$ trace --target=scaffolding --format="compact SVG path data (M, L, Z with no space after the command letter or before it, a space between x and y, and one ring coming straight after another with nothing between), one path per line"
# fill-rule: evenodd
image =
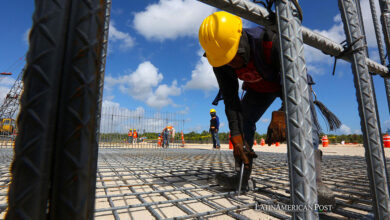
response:
M172 126L169 133L168 148L177 148L183 146L181 137L181 133L184 129L184 123L185 121L182 114L176 113L147 111L141 108L130 110L124 108L114 107L102 107L101 118L99 145L100 148L162 148L163 138L162 132L164 128ZM137 138L133 137L135 131L137 134ZM132 132L129 134L129 129Z
M41 0L36 2L35 18L31 34L26 73L23 81L25 88L22 98L18 126L20 132L16 140L7 215L11 219L21 218L40 219L89 219L111 212L117 220L124 211L132 216L133 209L144 208L156 219L208 217L221 212L241 220L249 218L235 212L255 207L256 203L233 198L234 192L219 193L202 184L194 183L216 173L218 169L208 165L213 162L232 161L232 157L223 152L208 153L195 151L184 152L178 148L167 151L140 149L103 150L98 166L99 129L105 123L102 108L102 93L108 29L111 1L55 1ZM362 160L354 158L339 158L335 164L348 162L346 170L338 169L336 175L331 177L342 190L356 196L340 196L360 203L339 202L345 207L335 214L353 218L364 218L389 219L389 192L387 171L371 73L389 78L389 71L382 56L380 64L368 59L362 25L359 13L359 7L355 0L338 0L347 40L347 48L302 26L297 1L277 0L275 9L276 21L271 19L267 10L259 5L245 0L198 0L205 3L240 16L277 32L280 40L282 72L287 127L288 159L282 173L275 172L259 175L261 187L255 188L254 193L264 189L273 195L267 198L263 194L255 201L266 204L272 202L289 203L295 205L312 205L316 203L316 189L310 125L311 123L303 45L307 44L328 54L349 61L352 67L366 154L367 172L361 170ZM390 1L381 0L381 18L387 49L389 53ZM109 188L123 189L140 202L135 204L116 205L114 197ZM165 189L157 188L142 176L147 175L171 186L190 197L176 199ZM310 210L306 212L294 212L290 215L295 219L318 219L318 212ZM206 204L214 209L201 213L192 210L185 203L193 201ZM110 204L110 208L94 210L95 190ZM163 213L159 207L168 204L176 205L183 215L172 216ZM212 203L214 195L219 198L229 198L233 205L227 207ZM143 198L151 194L150 190L159 191L159 202ZM265 213L278 218L290 218L288 214L269 211ZM192 191L198 188L207 190L209 195L199 195ZM167 178L158 176L164 168L171 172ZM356 185L355 190L344 189L345 183ZM369 184L356 180L368 176ZM138 185L150 187L146 190L137 191ZM191 186L180 186L180 182L190 182ZM10 153L6 148L2 153L8 158ZM129 178L123 176L124 171L132 174ZM141 172L140 168L147 165L151 167ZM350 209L364 210L364 215ZM259 159L255 167L261 167ZM115 187L110 187L109 182L113 182ZM284 193L279 193L277 189L283 189ZM0 209L4 209L4 205L0 204Z

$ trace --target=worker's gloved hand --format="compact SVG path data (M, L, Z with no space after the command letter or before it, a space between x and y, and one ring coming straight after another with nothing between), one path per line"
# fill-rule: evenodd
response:
M265 141L269 146L277 142L284 142L286 139L286 130L285 115L284 111L276 111L272 112L272 119L270 124L268 128L266 140Z
M244 148L244 142L241 134L239 135L238 135L231 137L231 141L233 145L233 153L236 161L240 162L239 163L243 162L245 166L246 169L249 169L249 165L251 157L252 158L257 158L257 156L253 151L249 150L249 146L247 144L246 146L248 147Z

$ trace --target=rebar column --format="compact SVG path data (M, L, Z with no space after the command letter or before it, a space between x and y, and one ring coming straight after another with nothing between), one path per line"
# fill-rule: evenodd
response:
M314 152L312 140L311 113L309 99L309 88L307 82L306 64L304 59L301 21L297 15L297 9L291 1L287 0L278 0L276 3L276 9L280 54L283 88L283 100L285 104L288 150L291 203L295 205L301 205L312 206L317 203L314 160ZM314 219L318 218L318 214L313 210L305 212L293 212L293 219Z
M339 0L339 6L348 43L356 42L353 46L353 50L360 49L352 54L352 68L354 76L354 81L358 103L364 142L366 153L367 168L369 177L372 197L373 209L376 219L389 219L389 193L387 176L385 166L385 159L383 153L383 147L381 144L381 134L378 127L375 101L373 96L370 78L366 61L366 48L364 45L363 35L360 27L362 25L359 20L355 3L353 0Z
M70 1L62 0L55 1L47 0L35 1L35 10L33 16L33 24L29 38L29 49L26 58L27 67L23 76L24 91L21 98L21 108L17 122L19 130L16 140L14 152L14 157L11 168L12 176L12 181L9 188L8 197L8 208L6 219L26 219L37 220L46 219L46 215L49 193L49 183L52 166L52 156L56 121L58 97L64 55L63 51L65 38L63 27L67 26L68 19L66 10Z
M99 88L99 95L97 105L98 106L97 113L97 137L98 137L97 141L99 141L100 133L100 128L102 112L102 103L103 97L104 83L105 69L107 53L108 41L109 28L110 20L111 4L111 0L105 0L105 15L104 30L101 54L100 76L98 80Z
M100 119L99 114L100 109L99 102L101 100L102 60L105 53L106 46L104 46L105 35L107 31L105 24L108 4L103 0L73 0L69 6L68 13L68 22L64 44L64 55L59 96L55 141L54 143L55 149L53 156L53 169L51 180L51 190L49 212L49 219L56 220L63 220L94 219L94 214L96 172L98 151L97 132Z
M386 44L387 54L390 54L390 1L388 0L379 0L381 12L381 19L382 27ZM384 65L386 64L384 50L381 34L380 36L380 28L377 21L377 17L375 7L373 0L370 0L371 13L372 13L375 30L377 40L378 48L380 54L381 64ZM390 80L388 79L384 79L385 85L388 104L389 111L390 113ZM388 59L390 63L390 58L388 55Z

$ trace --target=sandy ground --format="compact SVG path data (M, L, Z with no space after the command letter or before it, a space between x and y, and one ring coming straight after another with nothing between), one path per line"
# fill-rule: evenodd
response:
M130 181L128 178L133 177L142 177L138 175L132 176L132 168L127 170L116 166L113 173L107 168L109 164L99 163L100 171L103 172L107 169L104 177L98 177L97 187L102 187L103 181L106 186L113 185L128 185L143 183L139 180L135 179ZM364 157L365 150L361 143L357 145L331 145L327 147L319 146L326 156L338 155L341 156L359 156ZM96 198L96 209L106 208L110 207L110 202L115 206L124 206L137 204L141 203L136 196L123 196L114 198L110 201L106 198ZM154 219L148 210L144 207L118 210L116 214L122 219ZM133 188L123 187L119 187L108 188L106 193L103 189L96 189L96 196L103 196L107 194L121 194L144 191L153 191L156 189L147 186ZM176 199L191 197L179 190L171 193L167 193L165 197L157 193L144 196L145 202L152 202ZM155 209L165 218L170 218L187 215L176 206L172 204L167 204ZM254 146L254 150L261 155L261 152L280 153L287 153L287 144L282 144L279 146L262 146L258 145ZM194 201L182 203L192 211L200 213L213 210L200 201ZM249 209L242 211L242 214L252 219L275 219L267 214ZM223 197L215 197L212 201L222 207L230 207L241 204L237 201ZM212 144L187 144L182 148L187 149L193 149L212 150ZM115 219L112 211L100 212L95 214L95 219ZM201 196L210 194L210 190L193 190L192 193L196 196ZM233 219L229 216L216 214L208 217L208 219ZM6 187L0 188L0 195L3 194L0 200L0 205L5 202ZM111 175L115 175L117 171L127 175L125 179L121 179L109 177ZM162 180L154 174L150 174L146 171L142 171L142 176ZM223 144L220 151L232 151L227 144ZM189 182L181 187L192 187L197 186ZM385 148L385 154L390 157L390 148ZM162 184L158 189L169 189L173 187L169 185L165 188ZM0 219L4 219L5 211L0 214ZM3 182L10 177L2 176ZM172 175L168 171L165 175ZM202 186L208 182L201 182ZM169 162L169 157L164 159Z
M362 144L352 145L353 144L343 145L339 144L341 145L330 145L327 147L323 147L320 145L319 149L322 150L324 155L330 155L351 156L360 156L364 157L365 151L365 150ZM280 146L276 146L274 145L270 146L266 145L264 146L257 145L252 148L256 151L264 152L279 153L287 153L287 145L285 144L280 144ZM184 148L197 149L203 149L207 150L212 149L212 145L210 144L186 144ZM390 148L384 148L386 157L390 157ZM221 144L221 150L229 150L229 146L227 144L223 144L222 146Z

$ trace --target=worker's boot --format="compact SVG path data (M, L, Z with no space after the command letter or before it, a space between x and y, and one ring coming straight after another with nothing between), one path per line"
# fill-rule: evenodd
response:
M218 173L216 176L216 180L217 184L221 186L223 189L228 190L238 190L240 179L240 172L241 166L236 160L236 170L235 174L231 175L224 173ZM244 168L243 178L242 183L241 190L244 192L251 190L253 188L253 184L250 178L251 173L252 169L252 165L253 159L250 159L249 168L249 169Z
M321 205L332 205L332 208L334 208L336 204L335 199L335 197L333 191L323 183L322 179L321 168L322 155L322 151L317 149L316 151L315 149L315 164L316 178L317 190L318 204Z

